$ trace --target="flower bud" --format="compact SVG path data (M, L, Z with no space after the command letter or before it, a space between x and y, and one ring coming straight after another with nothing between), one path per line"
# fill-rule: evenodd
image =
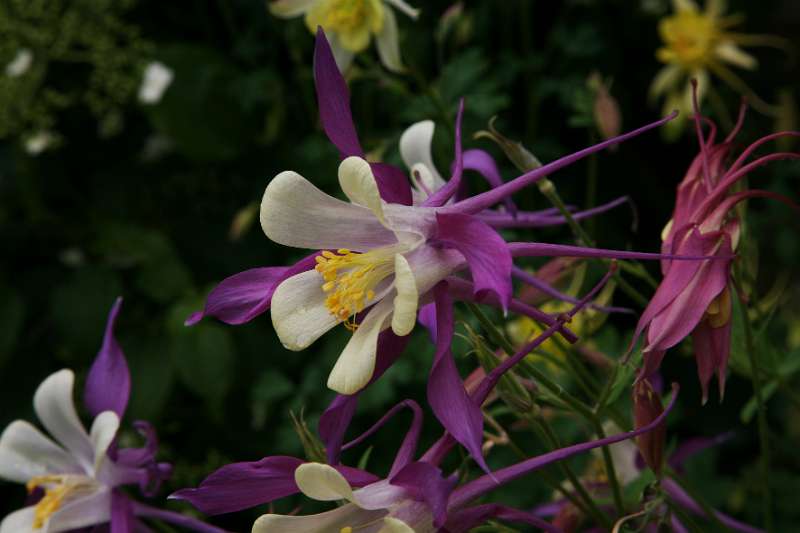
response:
M598 73L593 73L589 80L588 84L594 91L593 114L594 121L597 128L603 138L608 139L619 135L621 130L621 115L618 103L614 97L610 94L608 85L602 79Z
M636 429L646 426L663 413L663 408L660 397L647 379L642 379L634 385L633 393L634 415L634 424ZM645 462L653 471L657 477L661 476L664 459L664 451L666 435L666 427L663 423L651 431L640 435L636 440L638 449Z

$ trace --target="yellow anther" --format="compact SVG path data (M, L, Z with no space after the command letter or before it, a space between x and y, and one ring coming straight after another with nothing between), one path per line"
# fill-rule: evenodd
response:
M353 532L353 528L349 526L347 526L340 529L340 533L351 533Z
M365 253L354 252L343 248L334 253L326 250L316 258L317 264L315 268L323 278L322 290L327 294L325 304L331 314L344 323L348 330L354 331L357 327L354 316L365 309L368 301L373 300L376 295L375 288L387 277L393 273L396 248L388 247L376 249Z
M77 492L80 492L90 487L93 481L82 476L66 475L48 475L34 477L27 482L26 487L29 492L33 492L38 488L44 489L44 495L35 506L33 524L33 529L39 529L43 528L52 514L59 510L66 501Z

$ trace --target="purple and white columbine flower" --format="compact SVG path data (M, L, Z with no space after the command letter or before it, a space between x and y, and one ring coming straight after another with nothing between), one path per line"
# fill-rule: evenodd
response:
M120 421L127 406L130 390L130 377L126 360L112 332L121 304L119 298L110 313L102 346L88 375L84 395L87 410L95 417L88 434L79 418L73 400L74 373L66 368L47 377L38 388L34 396L34 410L52 439L26 421L18 420L11 423L0 436L0 479L26 484L33 503L6 516L0 524L0 533L55 533L108 523L113 532L129 532L140 526L139 518L157 518L203 533L225 533L221 530L173 512L157 509L132 500L119 488L124 485L137 485L146 496L152 496L171 471L171 465L155 462L157 443L154 429L145 422L136 422L135 427L146 439L145 447L135 449L119 449L116 442Z
M465 532L493 518L526 524L548 531L559 531L536 515L498 504L479 504L476 500L506 483L553 463L592 449L626 440L651 430L661 424L672 406L649 426L633 431L560 449L504 468L461 484L456 473L445 476L439 466L444 456L440 441L418 460L414 458L422 423L422 410L414 401L406 400L393 408L367 432L344 446L349 448L361 443L404 407L413 412L412 424L400 446L387 476L381 478L362 471L286 457L268 457L258 462L227 465L209 476L198 488L179 491L173 497L187 500L208 513L231 512L264 503L299 492L318 501L348 501L345 505L320 514L303 516L263 515L254 523L253 533L287 532L302 533L342 532L401 533Z

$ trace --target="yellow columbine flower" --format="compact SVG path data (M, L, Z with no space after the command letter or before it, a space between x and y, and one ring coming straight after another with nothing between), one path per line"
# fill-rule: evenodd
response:
M668 112L677 109L681 111L680 121L672 121L671 126L677 134L685 120L692 112L692 88L689 80L693 78L698 81L698 101L701 101L710 83L710 72L741 92L750 92L746 85L727 65L731 65L749 70L757 68L757 60L738 46L752 40L751 36L734 33L729 31L741 18L732 16L723 16L724 0L707 0L704 11L692 0L673 0L674 13L662 19L659 23L658 30L664 45L656 51L657 59L666 64L655 77L650 89L651 98L657 98L665 95L664 109Z
M270 13L287 19L304 14L306 24L312 33L316 33L317 28L321 26L325 31L340 70L345 70L351 63L354 55L363 51L368 47L373 37L382 63L390 70L397 72L403 69L399 48L397 24L392 7L396 8L415 20L419 11L410 6L403 0L277 0L269 3Z

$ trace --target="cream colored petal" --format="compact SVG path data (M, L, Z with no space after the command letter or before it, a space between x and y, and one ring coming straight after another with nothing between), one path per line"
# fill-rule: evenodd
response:
M716 56L729 63L744 69L752 70L758 67L756 58L743 50L738 46L731 42L723 42L718 45L715 50Z
M391 517L386 517L383 522L383 526L378 533L415 533L413 529L404 522L398 519Z
M301 15L310 9L314 4L319 2L321 0L277 0L273 1L268 1L269 12L278 17L285 18L291 18Z
M324 513L304 516L286 516L270 514L259 517L253 525L252 533L339 533L344 528L351 527L355 533L378 533L381 522L380 519L388 513L384 511L372 511L364 510L353 504L348 504Z
M727 4L726 0L706 0L705 7L705 11L707 15L714 19L718 18L724 14L727 9Z
M11 513L4 518L0 524L0 533L41 533L41 529L34 529L33 525L35 514L35 506L29 506Z
M697 4L694 0L672 0L673 8L675 12L682 11L689 11L696 12L700 10Z
M376 44L379 56L385 67L391 71L399 73L406 71L402 62L399 44L399 34L396 19L392 9L385 9L383 12L383 23L381 31L376 34Z
M420 10L413 7L403 0L385 0L386 3L391 5L397 9L413 19L415 19L419 16Z
M401 136L399 143L399 148L401 156L407 168L413 171L416 165L422 163L433 177L433 183L423 183L429 188L430 192L433 192L442 186L444 182L433 163L431 146L435 128L434 122L430 120L425 120L413 124L405 130Z
M294 171L286 171L277 175L267 186L261 203L260 216L261 226L268 238L275 242L288 246L313 249L336 249L343 248L360 251L393 244L397 242L393 233L382 226L369 209L339 200L326 194Z
M34 396L34 407L37 415L48 432L72 454L85 467L90 469L94 461L94 453L91 441L83 425L79 419L73 401L74 374L71 370L65 369L51 375L42 382Z
M326 295L322 289L323 278L315 269L291 277L282 282L277 288L271 300L271 315L273 326L282 344L289 350L298 351L306 348L322 335L339 323L338 319L331 314L325 305Z
M100 464L106 457L106 453L110 445L114 439L119 428L120 422L118 415L112 411L104 411L95 418L90 431L90 437L94 450L95 457L94 464L95 473L99 468Z
M329 388L341 394L354 394L363 388L371 379L375 366L376 352L378 335L384 328L386 320L392 311L393 305L389 298L385 298L368 311L368 312L339 357L329 376L327 384Z
M368 162L358 156L350 156L343 160L340 165L338 171L339 182L342 190L352 203L370 209L377 219L385 226L386 224L383 211L383 205L376 179Z
M416 318L419 296L414 275L410 267L408 262L402 254L395 254L395 279L394 284L396 291L396 295L393 302L394 306L391 325L393 332L400 336L408 335L413 329L416 322Z
M25 421L18 420L11 423L4 431L0 440L0 479L21 483L25 483L34 477L50 474L63 473L77 473L82 472L82 466L72 456L29 423Z
M353 491L346 479L335 469L327 464L315 463L304 463L295 470L295 481L300 491L308 497L320 501L331 501L344 500L354 502Z
M345 73L352 63L355 54L352 51L348 50L342 45L337 33L329 32L327 35L335 61L340 72Z

